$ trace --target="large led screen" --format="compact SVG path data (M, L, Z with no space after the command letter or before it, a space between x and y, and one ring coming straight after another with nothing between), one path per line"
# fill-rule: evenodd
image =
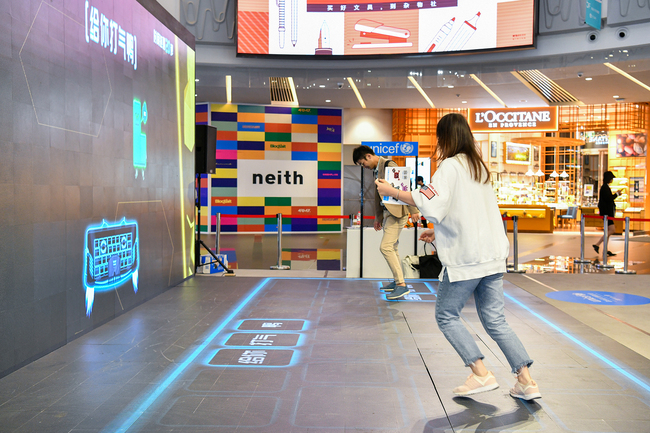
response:
M0 152L0 285L5 296L0 309L13 319L2 323L0 375L42 355L166 290L193 274L194 207L195 85L194 38L154 0L94 0L58 1L24 0L3 3L0 18L5 25L0 40Z
M238 54L306 55L341 56L457 52L511 48L532 47L534 32L534 0L424 0L406 1L366 0L351 2L347 0L239 0L237 14Z

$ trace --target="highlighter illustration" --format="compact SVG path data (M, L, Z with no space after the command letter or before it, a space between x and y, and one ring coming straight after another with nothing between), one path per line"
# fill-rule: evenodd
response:
M276 0L276 4L279 8L279 26L278 30L279 34L279 45L280 49L284 49L285 35L285 0Z
M429 44L428 49L427 47L427 52L433 52L437 48L439 49L442 43L452 30L455 19L454 17L441 27Z
M479 11L476 15L469 20L464 21L460 29L456 33L450 42L447 48L447 51L461 50L477 30L476 26L477 22L480 17L481 13Z
M318 46L315 50L315 55L332 55L332 49L330 46L330 35L329 28L326 21L324 21L320 29L318 41Z
M291 0L291 42L295 48L298 38L298 11L297 0Z

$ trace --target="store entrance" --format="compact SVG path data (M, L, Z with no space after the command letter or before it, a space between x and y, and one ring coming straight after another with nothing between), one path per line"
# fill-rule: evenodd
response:
M603 175L608 169L608 153L606 148L600 149L582 149L582 184L584 188L582 206L596 207L598 202L598 195Z

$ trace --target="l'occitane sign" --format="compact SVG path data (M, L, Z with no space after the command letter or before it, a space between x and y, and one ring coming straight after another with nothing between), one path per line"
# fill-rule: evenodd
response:
M473 132L508 132L531 131L558 131L558 111L557 107L550 107L532 108L528 107L526 108L505 108L483 109L469 109L468 122Z

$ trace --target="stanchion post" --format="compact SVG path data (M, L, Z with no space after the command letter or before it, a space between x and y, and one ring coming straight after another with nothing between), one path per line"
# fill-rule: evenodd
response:
M278 245L278 260L277 265L269 267L272 269L283 270L290 269L290 266L282 265L282 240L281 242L282 236L282 214L278 212L277 217L277 221L278 229L277 233Z
M628 261L629 239L629 228L630 218L626 216L625 221L625 226L624 249L624 266L623 270L616 270L615 273L620 274L636 274L636 271L632 270L628 270Z
M513 222L513 250L514 266L512 270L508 270L508 272L513 273L526 273L525 269L519 269L518 266L518 216L512 216Z
M592 261L590 260L586 260L584 257L584 242L585 238L584 234L585 230L585 216L581 214L580 231L581 235L580 254L580 258L578 259L574 259L574 263L580 263L578 264L588 263L592 263Z
M604 229L603 240L602 249L603 247L602 254L602 264L596 264L597 269L611 269L615 266L608 264L607 254L608 248L608 216L604 214L603 219Z
M216 254L220 254L220 247L221 219L221 213L217 213L216 215L216 219L215 240L215 252Z
M507 226L507 218L506 214L503 214L502 217L504 227L504 231L507 238L508 233ZM508 259L506 256L506 269L508 266Z

